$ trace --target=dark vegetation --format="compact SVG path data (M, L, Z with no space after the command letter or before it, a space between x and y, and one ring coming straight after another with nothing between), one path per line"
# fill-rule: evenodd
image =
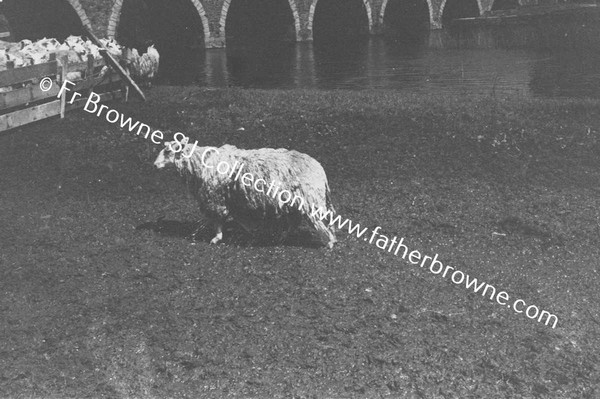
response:
M552 329L341 232L333 251L295 242L279 245L257 244L235 232L218 247L186 238L199 216L195 205L174 173L154 171L152 161L159 148L84 111L0 135L0 398L162 398L235 397L280 398L596 398L600 395L599 214L600 102L589 100L553 100L481 97L413 96L395 92L206 90L159 87L152 90L148 103L110 104L124 113L161 129L184 132L206 145L234 144L240 147L284 147L306 152L321 162L328 174L336 207L342 215L371 228L380 225L384 234L404 236L411 247L427 254L439 253L441 260L560 317L557 329Z
M0 4L0 14L4 14L6 20L10 23L11 31L11 40L18 41L18 40L27 39L35 41L44 37L55 38L62 42L68 35L82 35L84 32L82 24L80 19L76 12L67 0L52 1L22 0L3 0Z

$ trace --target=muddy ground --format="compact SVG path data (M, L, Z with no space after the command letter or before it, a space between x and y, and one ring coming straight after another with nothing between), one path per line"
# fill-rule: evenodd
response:
M234 229L221 245L209 245L205 236L196 241L188 237L198 217L197 207L174 172L153 170L152 163L159 147L83 110L0 135L0 398L537 398L600 398L600 102L589 100L412 96L397 92L212 90L156 87L149 94L149 102L109 103L111 107L162 130L181 131L207 145L233 144L245 148L284 147L306 152L321 162L327 172L338 212L365 227L381 226L385 235L405 237L411 248L430 255L438 253L442 261L559 317L557 328L540 323L341 231L334 249L318 247L305 234L278 245L259 242Z

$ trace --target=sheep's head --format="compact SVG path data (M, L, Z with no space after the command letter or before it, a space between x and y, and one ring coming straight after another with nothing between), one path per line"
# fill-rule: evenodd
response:
M84 44L85 42L82 38L81 36L69 35L64 41L72 47L76 44Z
M182 151L175 152L174 149L178 149L178 143L175 141L171 142L165 142L165 147L161 151L154 162L154 166L158 169L162 169L170 165L174 165L178 162L181 162L182 156Z
M30 40L28 39L24 39L19 42L21 50L28 46L30 46L34 43Z
M147 54L154 57L158 60L160 56L159 52L157 50L155 47L155 45L153 44L147 48Z
M79 43L75 43L71 46L71 50L75 51L80 57L81 57L87 54L87 51L84 45L78 42Z

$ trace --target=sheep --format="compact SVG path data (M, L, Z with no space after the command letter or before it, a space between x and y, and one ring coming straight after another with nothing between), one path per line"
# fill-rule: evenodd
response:
M0 41L0 72L7 70L9 66L12 68L19 68L49 62L52 53L59 55L65 54L69 62L74 63L79 63L86 60L85 55L91 54L96 58L100 57L98 48L90 42L85 42L81 37L75 36L69 36L63 44L53 38L43 38L34 42L28 39L24 39L18 42L10 42ZM37 83L37 78L30 81L12 85L0 87L0 93L5 93ZM82 71L69 71L66 76L67 80L72 81L82 80L83 76Z
M24 39L16 43L0 41L0 71L8 70L8 62L12 62L11 67L17 68L49 62L52 52L59 56L65 55L69 63L80 63L87 60L87 55L91 54L96 59L101 58L100 49L89 40L85 40L80 36L70 35L62 44L57 40L53 38L43 38L34 42L28 39ZM106 44L109 52L120 57L122 52L122 47L113 39L101 39L102 42ZM73 82L83 80L83 71L79 70L67 72L66 79ZM30 85L31 82L22 84L0 87L0 93L10 92L15 89ZM109 69L108 66L104 66L98 76L101 78L105 76Z
M56 51L60 45L60 42L54 38L50 38L50 39L44 37L44 38L38 41L37 45L43 48L47 51Z
M123 47L117 43L118 42L114 39L100 39L100 41L107 49L109 53L116 57L122 57L123 49Z
M87 53L92 55L94 59L98 59L102 58L100 51L100 48L89 40L88 39L85 43L85 48L86 46Z
M149 86L151 85L151 81L158 72L160 56L153 44L147 48L147 52L140 56L136 48L131 49L127 57L127 62L133 78L137 81L142 82Z
M21 49L22 49L32 44L33 42L31 40L27 39L24 39L19 42L20 48Z
M25 55L20 54L22 53L16 52L8 52L6 53L7 59L8 61L12 61L13 63L14 68L17 68L30 65L32 64L32 61Z
M71 35L70 35L63 41L67 44L72 48L75 46L79 45L83 46L85 43L85 42L81 36Z
M316 209L327 210L331 219L335 214L325 171L317 161L308 155L292 150L265 148L253 150L239 149L228 144L219 148L209 147L197 147L197 141L194 145L187 143L183 145L178 141L167 142L155 161L154 166L159 169L172 165L179 172L191 193L199 203L200 210L215 228L215 235L210 242L215 245L223 239L223 224L230 219L239 224L247 231L253 233L253 227L263 224L271 225L283 221L287 228L287 233L298 227L304 219L325 239L330 249L336 241L335 228L327 225L312 211ZM223 168L228 165L229 170L223 174ZM276 183L278 186L272 194L271 191ZM277 195L279 185L284 188Z
M87 55L91 54L96 59L101 59L100 48L88 40L83 40L83 37L70 35L62 44L57 40L53 38L43 38L35 42L25 39L15 43L0 41L0 69L6 69L6 65L7 61L13 61L15 68L48 62L50 58L50 54L54 52L58 55L67 55L69 63L80 63L87 60ZM110 53L119 57L121 56L122 48L114 39L101 39L102 42L106 44Z
M7 51L1 50L0 51L0 71L8 69L7 68L7 64L10 59L8 53L5 52Z

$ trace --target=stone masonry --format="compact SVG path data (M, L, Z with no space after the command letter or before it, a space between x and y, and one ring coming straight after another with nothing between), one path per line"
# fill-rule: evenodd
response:
M120 20L120 15L124 0L68 0L78 14L85 25L90 26L97 35L103 37L114 37ZM227 13L232 0L187 0L193 3L202 21L206 48L216 48L225 46L225 34ZM289 3L295 23L296 39L300 41L312 41L313 22L317 2L326 0L281 0ZM377 33L382 23L388 1L400 1L398 0L363 0L369 23L369 30L373 33ZM431 29L438 29L442 27L442 14L447 0L427 0L429 7ZM478 0L480 14L491 10L494 0ZM519 0L520 4L534 5L538 0Z

